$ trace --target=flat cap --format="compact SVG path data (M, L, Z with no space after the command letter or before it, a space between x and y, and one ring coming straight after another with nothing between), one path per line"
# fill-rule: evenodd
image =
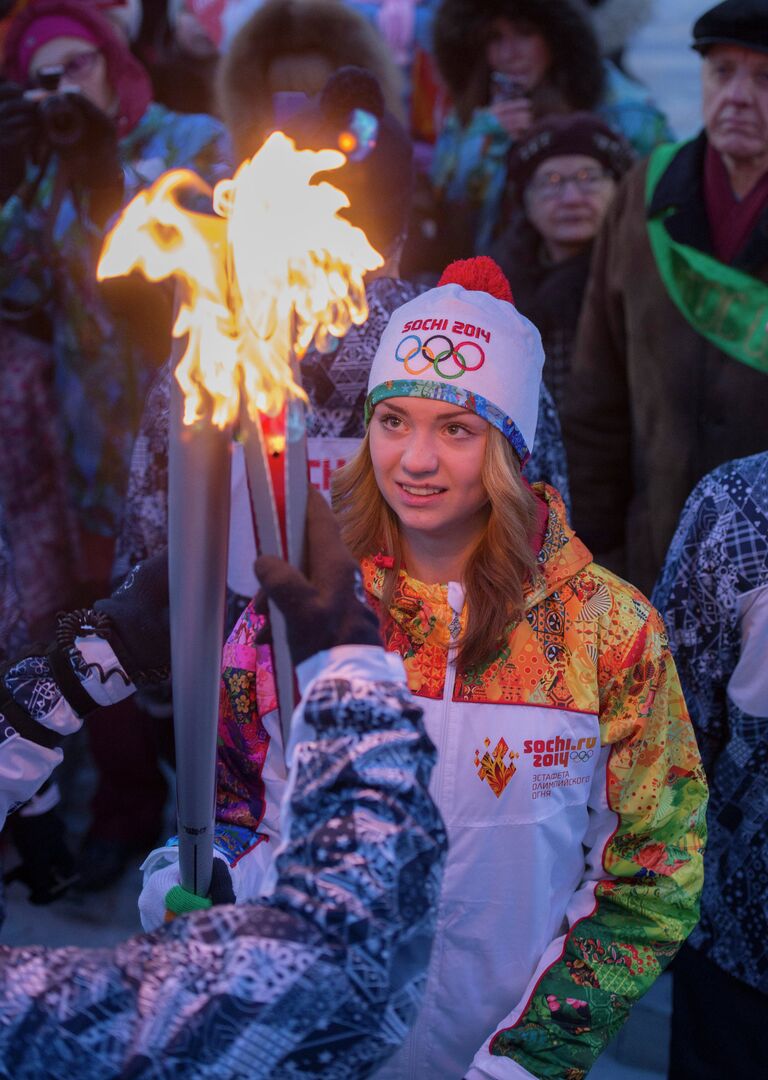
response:
M715 44L729 44L768 53L768 0L725 0L700 16L693 26L693 38L692 47L703 54Z

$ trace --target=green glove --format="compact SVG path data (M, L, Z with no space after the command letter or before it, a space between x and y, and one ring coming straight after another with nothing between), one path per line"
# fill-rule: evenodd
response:
M164 901L166 910L166 921L170 921L175 916L198 910L204 910L210 908L214 902L208 897L201 897L185 889L180 885L176 885L167 891Z
M235 903L235 897L228 865L220 858L213 858L210 892L208 897L201 897L185 889L180 885L173 886L165 895L166 923L179 915L200 910L206 910L214 905L229 904Z

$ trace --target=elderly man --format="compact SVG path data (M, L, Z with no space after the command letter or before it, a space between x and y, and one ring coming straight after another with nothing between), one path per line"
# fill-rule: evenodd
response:
M704 130L691 142L658 148L649 160L632 169L617 193L597 241L574 356L563 422L571 472L575 527L599 559L646 591L652 588L687 495L705 473L725 461L768 448L768 17L768 0L726 0L702 15L693 26L693 46L702 56L702 103Z

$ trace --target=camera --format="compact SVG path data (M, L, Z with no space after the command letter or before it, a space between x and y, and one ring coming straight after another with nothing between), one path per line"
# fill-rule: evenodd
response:
M86 124L82 109L79 105L80 94L69 92L51 93L41 100L38 107L41 119L44 138L54 149L73 147L84 137Z

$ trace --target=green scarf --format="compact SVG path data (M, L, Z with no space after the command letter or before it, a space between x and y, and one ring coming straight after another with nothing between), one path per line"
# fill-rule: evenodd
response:
M673 241L664 224L664 219L672 209L647 219L648 236L659 272L669 295L687 321L697 332L733 358L764 373L768 373L768 285L761 281L691 246ZM654 150L649 159L646 184L646 208L650 205L658 182L684 143L661 145Z

